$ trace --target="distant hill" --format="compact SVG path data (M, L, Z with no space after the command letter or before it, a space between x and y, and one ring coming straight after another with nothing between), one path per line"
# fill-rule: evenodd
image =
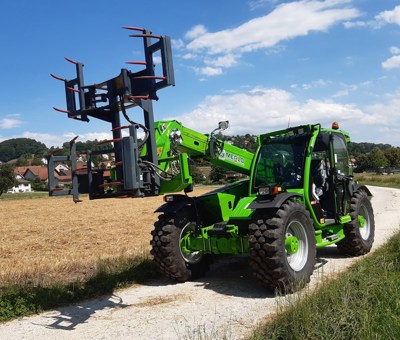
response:
M33 139L27 138L17 138L13 139L6 140L0 143L0 161L7 162L11 160L16 159L23 155L28 154L33 154L39 156L44 155L48 150L46 145Z

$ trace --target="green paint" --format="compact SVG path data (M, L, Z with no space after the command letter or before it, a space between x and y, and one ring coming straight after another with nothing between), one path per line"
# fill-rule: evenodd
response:
M297 237L293 236L287 236L285 240L285 247L288 254L289 255L291 255L297 253L299 246Z

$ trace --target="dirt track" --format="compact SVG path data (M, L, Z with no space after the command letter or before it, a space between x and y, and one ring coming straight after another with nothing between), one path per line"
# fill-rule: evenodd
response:
M150 282L146 285L134 286L98 300L87 302L0 325L0 339L120 339L177 339L218 338L239 339L249 333L256 324L275 312L278 299L267 292L253 279L245 258L226 258L216 263L206 277L193 282L177 284L165 279ZM374 197L372 201L375 214L376 232L373 250L380 246L396 231L400 230L400 190L371 187ZM334 246L323 249L318 252L317 268L312 279L311 286L317 283L322 278L342 270L357 259L341 256Z

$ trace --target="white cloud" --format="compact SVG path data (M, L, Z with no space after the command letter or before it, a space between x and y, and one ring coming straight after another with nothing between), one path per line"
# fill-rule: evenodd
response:
M204 25L197 25L193 27L185 34L185 38L188 39L194 39L207 33L207 30Z
M172 39L171 41L172 47L173 47L179 50L180 49L182 49L185 45L185 44L182 39Z
M369 27L373 29L378 29L387 24L395 24L400 25L400 6L396 6L393 10L384 11L375 16L373 19L364 21L348 21L344 22L344 28L363 27Z
M361 21L351 21L347 22L343 22L345 23L343 24L345 28L362 27L368 26L369 24L369 22Z
M215 67L224 67L226 68L234 66L237 62L237 58L235 55L231 54L227 54L219 57L215 59L206 59L205 62L208 65L212 65Z
M366 81L356 84L347 84L343 83L339 85L343 88L342 89L335 93L332 97L333 98L339 98L348 96L352 92L354 92L360 89L370 87L373 83L370 81Z
M378 22L400 25L400 6L396 6L393 10L389 11L384 11L377 15L375 18Z
M198 25L192 28L184 37L191 40L186 47L189 53L202 54L209 57L203 57L211 65L225 67L231 67L236 64L243 54L259 50L272 48L283 41L306 35L314 31L323 32L338 23L354 19L360 15L358 10L349 6L351 0L327 0L323 1L311 0L302 0L278 5L273 11L266 15L261 17L255 18L235 28L222 30L217 32L208 32L206 28L202 25ZM224 65L217 65L218 61L228 56L233 62ZM214 63L211 59L215 59Z
M265 16L253 19L233 29L228 29L213 33L206 33L199 35L188 44L187 48L190 50L206 50L208 54L216 54L234 51L241 52L248 52L263 48L267 48L275 45L282 41L309 34L312 31L325 31L336 23L357 17L359 13L357 9L344 7L342 8L336 8L349 2L348 1L330 0L322 1L304 1L293 2L280 5L273 11Z
M250 11L251 10L255 10L266 6L267 5L271 4L275 4L279 1L277 0L253 0L249 2Z
M205 66L207 67L195 68L194 68L197 74L201 75L212 76L218 75L222 74L222 68L218 67Z
M247 133L256 134L262 133L287 126L289 120L292 126L309 123L321 123L325 125L330 125L332 121L350 121L362 119L365 115L360 109L353 105L312 99L302 102L298 100L289 92L280 89L256 87L244 92L222 95L208 96L193 110L175 118L187 126L205 133L215 128L218 122L224 120L229 120L231 124L228 134L243 134Z
M350 133L353 141L362 142L388 143L396 146L400 146L398 137L400 129L400 92L378 96L377 103L361 107L354 104L345 104L332 99L320 100L311 98L304 100L297 99L294 94L284 90L275 88L255 87L248 89L244 89L240 92L233 91L218 95L208 96L191 111L171 118L180 121L186 126L202 133L208 133L216 127L219 121L230 120L230 127L226 134L230 135L251 133L249 134L257 134L269 132L287 127L289 122L291 126L320 123L325 127L330 127L333 121L338 121L341 127ZM344 85L350 92L357 88L371 86L369 81L354 85Z
M392 46L391 48L390 46L390 51L391 53L397 55L395 54L400 54L400 48L396 47L397 46Z
M19 127L24 123L19 119L15 118L7 118L11 116L11 115L5 118L1 119L0 120L0 128L5 129L11 129Z
M395 55L383 62L382 63L382 67L385 69L389 69L400 68L400 55Z
M307 90L324 87L330 84L330 81L322 80L324 79L318 79L320 80L316 80L309 83L297 84L291 84L290 87L294 89L300 89Z

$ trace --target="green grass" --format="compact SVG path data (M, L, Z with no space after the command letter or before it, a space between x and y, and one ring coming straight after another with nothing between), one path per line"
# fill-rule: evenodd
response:
M95 276L86 281L81 281L68 284L55 284L49 287L35 286L12 286L0 289L0 322L8 321L14 318L25 316L88 299L103 296L111 293L116 289L125 287L134 283L141 283L158 276L154 263L148 258L144 256L128 260L124 259L119 262L102 262L98 264L98 270Z
M289 296L283 299L289 305L278 307L277 317L255 331L251 339L364 339L400 339L400 232L390 239L388 243L366 258L358 262L336 279L325 282L316 290L312 292L306 288L297 295Z
M361 173L363 174L355 174L355 178L360 184L379 186L395 188L400 188L400 174L383 175L377 174Z
M49 196L48 192L27 192L25 193L17 193L13 194L9 193L5 193L1 195L0 196L0 200L24 200L31 199L46 198Z

